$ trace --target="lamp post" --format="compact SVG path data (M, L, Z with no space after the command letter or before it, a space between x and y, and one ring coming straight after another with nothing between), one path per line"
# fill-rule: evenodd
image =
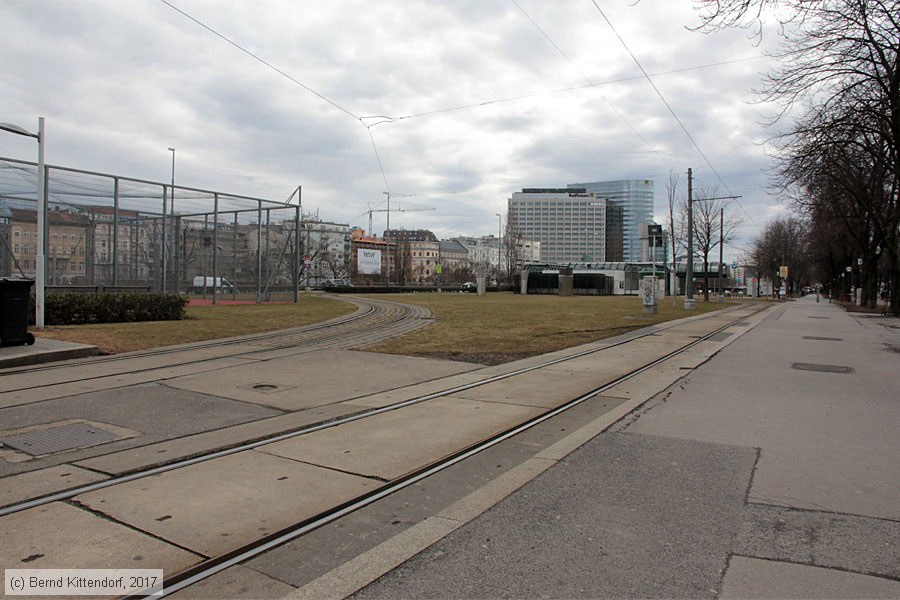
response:
M34 134L17 125L8 123L0 123L0 130L37 139L38 149L37 214L37 242L36 275L35 306L35 325L37 329L44 329L45 289L45 264L46 222L47 212L45 186L44 143L45 145L44 117L38 117L38 132Z
M499 289L501 277L502 259L502 217L500 213L495 213L498 218L498 262L497 281L497 285Z
M179 269L178 252L178 232L177 221L175 221L174 201L175 197L175 157L176 151L174 147L167 147L172 154L171 173L170 199L169 208L175 224L173 236L173 256L175 263L174 267L175 293L179 293L179 277L178 273ZM215 288L214 290L214 299L215 297Z

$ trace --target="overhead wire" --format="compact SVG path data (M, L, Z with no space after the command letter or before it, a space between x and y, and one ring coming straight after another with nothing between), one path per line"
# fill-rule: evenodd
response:
M607 23L640 70L642 75L598 82L592 82L515 0L511 1L568 62L574 66L586 81L586 85L537 92L510 97L494 99L482 102L411 114L399 117L392 117L383 115L367 116L359 116L344 106L296 78L230 38L173 4L168 0L159 0L165 5L268 68L324 101L361 124L367 131L387 193L391 193L390 186L372 129L374 126L450 112L521 100L540 96L567 92L641 79L646 79L672 115L685 134L724 187L728 188L705 154L656 86L652 79L618 33L611 22L596 2L591 0L595 7ZM653 73L655 77L739 62L764 58L759 55ZM623 121L650 147L649 143L610 103L610 106ZM468 192L443 192L447 194ZM749 215L744 207L738 203L745 212Z
M597 3L597 0L591 0L592 3L641 72L682 130L713 173L726 190L729 195L733 195L720 175L706 155L671 106L642 65L635 55L621 36L611 21ZM753 221L752 217L739 200L735 200L747 216Z

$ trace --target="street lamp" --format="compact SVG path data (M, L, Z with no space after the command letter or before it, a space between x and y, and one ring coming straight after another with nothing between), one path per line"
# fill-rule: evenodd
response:
M37 216L37 258L36 263L35 324L37 329L44 329L45 287L45 248L46 234L45 230L47 213L45 190L44 146L45 142L44 117L38 117L38 132L34 134L17 125L8 123L0 123L0 130L37 139L38 143Z
M500 285L501 276L502 254L502 217L500 213L495 213L498 218L498 261L497 282L498 288Z

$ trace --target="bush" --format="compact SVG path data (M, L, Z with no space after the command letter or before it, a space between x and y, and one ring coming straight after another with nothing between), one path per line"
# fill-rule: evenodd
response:
M71 293L49 293L45 299L45 324L50 325L63 325L97 323L114 323L148 321L179 320L184 318L188 298L172 294L122 294L100 293L89 294Z

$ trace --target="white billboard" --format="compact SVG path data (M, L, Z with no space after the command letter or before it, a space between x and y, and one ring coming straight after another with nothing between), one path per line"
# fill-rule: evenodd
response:
M365 249L358 249L357 261L358 271L359 274L381 274L381 250Z

